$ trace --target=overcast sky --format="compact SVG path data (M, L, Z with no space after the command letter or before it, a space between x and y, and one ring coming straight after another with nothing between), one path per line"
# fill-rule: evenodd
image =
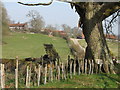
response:
M44 20L46 24L46 25L51 24L54 26L58 25L59 26L58 28L61 29L60 26L63 24L66 24L73 28L73 27L77 27L78 22L79 18L78 14L76 13L74 9L71 8L70 4L62 2L59 2L54 0L54 1L51 5L47 6L35 6L31 7L18 4L18 3L16 2L21 1L26 3L31 1L29 0L1 0L4 1L4 5L6 8L9 16L11 20L14 20L16 22L20 22L22 23L30 21L28 20L30 19L26 17L26 16L28 12L28 11L33 10L37 10L44 19ZM113 30L114 28L114 33L117 34L118 34L118 24L115 24ZM48 2L51 0L30 0L33 1L36 3L38 3L38 1L44 2Z

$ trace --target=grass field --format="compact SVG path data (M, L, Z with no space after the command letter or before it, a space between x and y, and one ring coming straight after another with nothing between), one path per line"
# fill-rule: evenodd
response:
M112 40L107 40L107 43L109 48L113 55L118 57L119 58L120 58L118 54L119 54L118 49L119 44L120 46L120 42L119 42ZM80 39L79 42L81 46L85 48L87 45L84 39Z
M46 35L38 34L34 34L16 33L12 33L12 34L3 38L3 41L7 44L3 44L2 51L3 51L2 54L3 58L6 58L11 59L16 57L14 56L19 56L20 59L27 57L40 57L40 56L45 54L44 46L43 45L44 43L48 43L53 44L56 50L59 54L61 56L61 60L65 61L67 59L67 55L70 54L69 47L67 45L66 41L64 39L57 37L49 37ZM119 78L120 76L117 74L98 74L88 75L82 74L80 75L76 75L71 79L64 80L60 81L49 82L45 85L43 85L43 84L38 87L30 87L33 88L117 88L119 87L120 89L120 82ZM115 42L108 41L108 44L113 53L118 55L117 53L118 48L118 44L119 43ZM85 47L86 45L85 41L83 40L78 41L80 42L81 46ZM25 82L20 81L19 86L21 88L25 88L24 83ZM6 83L12 83L14 87L14 80L15 82L14 78L12 81ZM13 77L14 77L14 75L10 76Z
M48 37L47 35L39 34L33 34L17 33L12 33L12 35L7 36L3 38L3 41L7 43L5 44L3 44L2 50L2 54L3 58L9 58L7 59L14 58L16 57L14 56L19 56L20 59L27 57L40 57L40 56L45 54L45 50L43 44L53 44L56 50L59 54L62 60L63 60L67 59L67 55L70 54L69 47L67 45L66 41L64 39L57 37Z
M46 84L47 85L40 85L40 87L33 87L36 88L118 88L120 84L119 76L114 74L100 74L94 75L96 74L92 75L87 75L84 74L80 75L76 75L72 77L74 78L65 80L58 82L60 81L54 81L54 83L51 82Z

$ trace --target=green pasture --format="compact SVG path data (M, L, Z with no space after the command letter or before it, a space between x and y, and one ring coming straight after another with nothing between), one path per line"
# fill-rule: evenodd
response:
M61 60L65 61L63 60L67 59L67 55L71 54L70 53L69 48L67 45L66 41L64 39L57 37L49 37L48 35L38 34L33 34L17 33L12 33L11 35L7 36L6 35L3 39L3 41L6 43L2 45L2 58L4 58L11 59L16 57L14 56L18 56L20 59L28 57L40 57L40 56L45 54L45 51L43 43L44 44L53 44L56 50L59 54L61 58Z

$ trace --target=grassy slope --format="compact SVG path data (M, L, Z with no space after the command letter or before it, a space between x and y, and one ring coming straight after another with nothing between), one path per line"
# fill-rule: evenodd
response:
M118 57L118 47L120 44L120 43L116 42L118 41L113 41L107 40L108 46L110 49L110 50L113 54L114 55ZM87 45L84 39L80 39L82 40L79 40L80 45L85 48ZM120 58L120 57L119 56L119 58Z
M48 37L47 35L37 34L28 34L18 33L14 33L11 35L3 38L3 41L7 43L8 44L4 44L3 47L2 52L3 50L2 54L3 52L3 58L15 58L15 56L19 56L19 58L32 57L40 57L40 56L45 54L44 46L43 45L44 43L48 43L53 44L56 50L59 54L62 57L60 58L65 60L66 59L68 54L70 54L69 49L65 40L61 38L57 37Z
M120 81L118 76L117 75L107 74L109 75L105 74L100 74L96 75L79 75L81 76L77 75L72 77L74 78L65 80L58 82L60 81L54 81L54 83L50 82L45 85L40 85L40 87L35 87L38 88L118 88L120 84Z

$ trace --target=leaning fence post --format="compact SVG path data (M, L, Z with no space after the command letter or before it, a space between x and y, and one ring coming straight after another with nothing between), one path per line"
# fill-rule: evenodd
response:
M40 81L41 73L41 65L39 63L38 72L38 87L40 85Z
M47 80L47 64L45 64L45 75L44 80L44 84L46 84Z
M31 68L30 66L29 73L28 80L29 84L28 84L30 88L31 75Z
M15 76L15 88L18 88L18 57L16 57L16 63Z

